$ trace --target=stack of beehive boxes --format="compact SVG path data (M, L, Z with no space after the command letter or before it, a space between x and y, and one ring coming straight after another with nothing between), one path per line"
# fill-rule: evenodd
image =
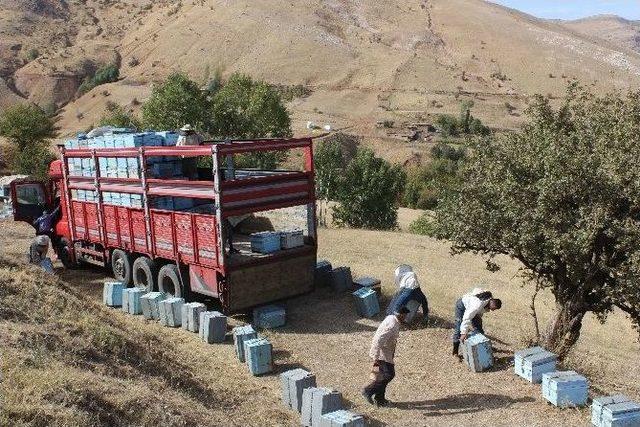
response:
M623 395L616 395L612 396L599 397L594 399L592 405L592 416L591 420L593 425L597 427L617 427L640 426L640 404L632 401L627 397Z
M542 393L544 398L554 405L560 407L576 407L585 405L588 397L588 382L586 378L573 371L555 371L557 372L545 373L542 377Z
M514 363L515 367L514 368L516 374L533 383L541 383L543 374L556 371L557 356L541 347L535 347L515 352Z
M487 337L480 333L476 333L467 338L461 348L464 360L469 367L475 372L482 372L492 367L494 362L491 342Z
M92 138L80 137L76 139L66 141L65 148L70 149L86 148L90 149L123 148L164 146L175 146L178 138L177 133L165 132L127 133L121 130L114 130L113 133L103 135ZM99 172L101 177L114 178L140 178L140 165L138 157L101 157L98 161ZM178 157L147 157L147 165L150 177L161 178L177 178L182 176L182 162ZM119 206L132 207L142 207L142 196L138 194L103 192L103 203ZM72 158L68 159L69 176L77 176L94 177L97 172L92 158ZM82 201L95 202L98 198L97 192L92 190L72 190L72 199Z

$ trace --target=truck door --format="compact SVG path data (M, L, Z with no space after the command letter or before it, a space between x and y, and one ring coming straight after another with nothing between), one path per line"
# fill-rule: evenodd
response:
M48 191L46 186L43 182L37 181L14 181L11 185L11 195L15 221L25 221L32 225L34 220L41 216L43 212L49 208L50 202Z

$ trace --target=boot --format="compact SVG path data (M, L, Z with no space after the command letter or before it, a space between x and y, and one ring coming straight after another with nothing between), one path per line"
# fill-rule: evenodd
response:
M457 357L460 362L463 360L462 354L461 356L459 353L459 349L460 343L458 342L454 342L453 345L453 349L452 354L456 357Z

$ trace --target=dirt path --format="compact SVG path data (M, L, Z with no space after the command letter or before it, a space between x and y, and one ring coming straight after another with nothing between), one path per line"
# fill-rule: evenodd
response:
M368 376L369 362L367 356L370 340L382 314L371 320L357 318L349 295L337 296L325 289L287 302L288 323L284 329L264 332L274 344L277 373L299 365L316 373L319 385L335 388L342 392L348 405L358 412L366 415L373 425L416 426L580 426L589 423L588 410L559 410L543 402L539 386L529 384L512 373L511 358L513 349L521 348L533 328L527 310L530 289L520 287L516 263L501 259L502 271L489 273L480 258L468 255L451 258L446 246L430 239L397 233L382 233L352 230L320 230L320 257L330 259L334 265L350 265L355 275L371 275L381 278L387 293L393 292L392 271L398 263L409 263L415 266L429 299L434 319L428 328L418 327L402 331L397 352L397 377L389 388L388 398L395 402L394 407L377 409L364 403L359 393ZM587 374L596 385L608 392L621 392L640 399L640 351L630 324L623 316L614 315L604 327L589 318L578 349L567 362L568 367ZM485 316L485 326L497 350L497 366L493 371L476 375L450 357L450 325L452 306L456 298L477 283L485 283L504 300L504 310ZM247 399L259 398L262 410L249 425L264 425L266 415L272 425L287 425L290 421L282 417L278 400L279 384L276 374L258 379L243 374L229 346L206 346L184 331L171 331L138 318L131 318L131 322L174 336L177 343L193 358L203 357L202 375L211 376L210 369L219 370L221 379L231 375L235 383L257 387L255 395L246 395ZM30 234L28 228L0 221L3 232L0 240L3 254L16 256L25 250ZM99 299L105 273L96 268L77 272L63 272L62 277ZM540 317L548 316L554 304L545 294L539 301ZM274 418L268 418L268 410L274 410Z

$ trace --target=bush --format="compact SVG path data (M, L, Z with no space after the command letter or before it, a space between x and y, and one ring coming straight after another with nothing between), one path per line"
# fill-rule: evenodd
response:
M416 234L430 236L434 236L436 231L433 217L429 214L425 213L418 218L409 225L409 232Z
M326 140L319 143L314 152L315 179L316 185L316 193L319 198L326 200L336 200L339 193L342 187L342 178L347 162L343 153L342 148L339 142L335 140Z
M460 133L458 120L456 117L449 115L439 115L436 120L436 124L440 129L441 132L444 137L457 137Z
M40 56L39 50L35 48L31 48L27 53L27 59L30 61L32 61L36 59Z
M10 155L10 165L14 173L29 175L35 178L46 180L48 177L49 164L56 159L48 144L39 143L28 146L17 152L14 146Z
M80 94L86 93L96 87L104 84L117 81L119 77L119 67L115 64L110 64L98 69L94 75L90 77L88 75L83 81L78 90Z
M338 195L338 203L333 214L334 221L339 225L359 228L380 229L393 229L397 227L397 212L398 196L402 191L406 177L399 166L393 166L386 161L375 156L372 150L362 147L346 168L342 182L342 189Z

